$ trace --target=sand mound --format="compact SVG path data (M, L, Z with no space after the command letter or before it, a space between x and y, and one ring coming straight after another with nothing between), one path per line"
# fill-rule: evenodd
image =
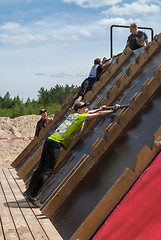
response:
M23 116L15 118L16 119L11 119L7 117L0 117L0 138L22 137L26 137L26 139L14 139L0 140L0 167L10 167L10 165L15 159L32 140L27 138L35 135L35 129L37 122L41 117L42 116L36 115L26 115L28 116Z

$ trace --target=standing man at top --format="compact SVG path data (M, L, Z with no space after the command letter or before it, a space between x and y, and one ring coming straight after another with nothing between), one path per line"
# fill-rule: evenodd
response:
M98 109L91 110L89 111L87 107L88 103L81 102L77 102L74 106L74 113L70 114L66 119L55 131L52 135L47 138L44 144L39 165L33 174L28 188L24 193L24 195L28 201L30 201L34 204L36 204L38 194L40 189L43 185L45 181L46 177L50 176L58 159L61 147L67 149L70 145L72 141L82 129L85 121L95 119L106 116L111 113L115 112L121 107L117 103L112 110L106 110L106 105L102 106Z
M146 33L142 31L138 31L138 27L136 23L131 23L130 27L130 31L131 33L128 37L126 46L125 48L129 47L130 48L133 50L137 49L144 46L144 43L146 43L146 45L149 43L147 34Z
M46 127L47 123L47 110L45 109L41 109L40 111L41 119L37 122L35 134L35 137L38 137L41 130L41 129Z

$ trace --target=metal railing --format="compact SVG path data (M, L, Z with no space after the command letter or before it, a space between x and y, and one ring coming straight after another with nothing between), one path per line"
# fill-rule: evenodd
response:
M125 28L130 28L130 26L122 25L111 25L110 30L110 41L111 49L110 47L111 51L111 58L113 55L113 29L114 27ZM151 41L153 41L153 36L154 32L152 28L146 27L138 27L138 29L146 29L151 31Z

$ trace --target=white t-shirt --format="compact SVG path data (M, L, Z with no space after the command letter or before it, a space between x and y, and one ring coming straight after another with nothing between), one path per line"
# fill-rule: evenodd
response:
M88 77L96 78L96 75L97 67L100 65L98 64L94 65L93 66L91 69Z

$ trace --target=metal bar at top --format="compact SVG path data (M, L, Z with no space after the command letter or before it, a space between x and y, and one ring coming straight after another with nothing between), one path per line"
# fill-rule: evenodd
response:
M111 47L111 58L113 55L113 32L112 31L114 27L126 28L130 28L130 26L122 25L111 25L110 30L110 41L111 45L110 43ZM148 27L138 27L138 29L144 29L151 30L151 41L153 41L153 36L154 32L152 28Z

